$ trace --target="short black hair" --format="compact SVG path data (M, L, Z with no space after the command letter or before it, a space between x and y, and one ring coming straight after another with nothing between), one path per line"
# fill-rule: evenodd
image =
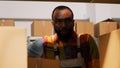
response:
M71 13L72 14L72 18L74 18L74 15L72 11L69 7L61 5L62 6L58 6L53 10L52 15L52 19L53 21L53 16L55 11L58 10L68 9Z

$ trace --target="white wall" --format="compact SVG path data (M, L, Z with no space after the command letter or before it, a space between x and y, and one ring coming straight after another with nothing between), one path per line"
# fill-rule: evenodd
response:
M88 3L87 5L87 9L88 19L89 17L91 22L96 22L96 15L95 8L95 4L93 3Z
M36 2L28 1L30 2L26 1L28 2L22 1L0 1L0 11L1 9L0 14L0 18L15 18L30 19L51 19L51 15L52 11L56 6L60 5L64 5L68 6L72 9L75 16L75 19L84 19L89 16L87 16L86 8L87 10L86 5L86 3L77 3L61 2L42 2L38 1L40 2Z
M10 18L25 19L51 19L51 15L52 11L56 6L60 5L64 5L68 6L72 9L75 16L75 19L86 19L90 18L90 21L96 23L105 19L110 18L120 18L120 5L118 4L108 4L92 3L82 3L78 2L80 3L76 2L49 2L37 1L39 2L33 1L0 1L0 18Z
M111 17L116 18L120 18L120 4L113 4L111 7L111 11L110 9L111 13Z
M94 16L95 14L94 18L95 17L93 21L96 23L97 23L103 20L110 18L120 18L120 4L99 4L98 3L94 4L95 6L95 12Z
M73 11L75 20L76 19L86 19L88 18L86 8L87 10L86 5L86 3L77 3L61 2L36 2L28 1L30 2L26 1L28 2L22 1L0 1L0 18L11 18L15 19L15 26L18 27L26 27L27 29L27 36L31 36L31 25L32 21L30 20L37 19L51 19L51 15L52 11L56 6L60 5L64 5L69 6ZM21 20L24 19L23 21ZM16 20L17 19L19 20ZM27 20L29 21L26 21Z
M96 22L95 20L96 23L103 20L110 18L112 18L111 13L111 6L113 5L109 4L95 4L95 18Z

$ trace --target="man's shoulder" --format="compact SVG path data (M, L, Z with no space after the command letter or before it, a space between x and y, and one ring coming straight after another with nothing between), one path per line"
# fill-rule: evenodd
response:
M83 43L87 42L93 39L93 37L89 34L79 34L80 42Z

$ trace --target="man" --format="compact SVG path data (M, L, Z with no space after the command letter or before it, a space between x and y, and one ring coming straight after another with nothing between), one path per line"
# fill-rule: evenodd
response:
M97 47L93 39L90 35L86 34L80 35L80 36L75 33L77 32L74 32L74 18L73 20L74 16L72 11L69 7L65 6L60 6L56 7L53 11L52 16L52 22L55 32L56 33L52 36L46 36L41 39L34 42L33 44L29 45L28 50L28 55L31 56L37 57L41 57L49 59L57 59L61 60L61 67L66 68L66 67L69 68L67 67L74 68L99 68L99 56Z

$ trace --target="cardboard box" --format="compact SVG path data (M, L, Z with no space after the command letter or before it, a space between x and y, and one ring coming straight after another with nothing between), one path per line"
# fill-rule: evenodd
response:
M0 26L2 26L2 20L0 20Z
M38 58L36 58L28 57L28 68L37 68Z
M100 68L120 68L120 29L116 30L115 30L110 33L106 34L105 34L99 37L99 43L100 57Z
M120 22L117 23L117 28L120 29Z
M60 61L58 60L49 59L45 59L41 58L40 60L39 58L38 64L38 68L60 68Z
M14 20L8 19L6 20L0 20L0 26L15 26Z
M94 24L90 22L86 21L77 21L77 33L80 34L90 34L93 38L94 36Z
M39 58L33 58L29 57L28 60L28 68L60 68L60 61L58 60L49 59Z
M95 36L98 37L104 34L110 33L112 31L117 29L117 22L102 22L95 24L95 30L94 28L95 32Z
M34 21L33 22L31 28L32 32L31 30L32 34L31 32L32 36L39 36L52 35L53 31L53 29L51 21L42 21L38 20L40 21L36 20Z
M0 39L1 37L0 42L0 68L27 68L27 43L26 34L26 30L25 28L11 27L0 27Z

